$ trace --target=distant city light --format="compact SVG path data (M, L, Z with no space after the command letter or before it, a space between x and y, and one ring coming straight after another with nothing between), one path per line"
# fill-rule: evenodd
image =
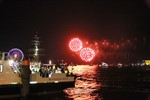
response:
M87 62L92 60L93 59L95 55L95 51L93 49L89 48L84 48L80 51L80 55L81 59Z
M82 49L82 41L78 38L72 38L74 39L70 40L69 45L70 49L75 52L76 52Z
M52 63L52 61L50 59L49 62L50 66Z

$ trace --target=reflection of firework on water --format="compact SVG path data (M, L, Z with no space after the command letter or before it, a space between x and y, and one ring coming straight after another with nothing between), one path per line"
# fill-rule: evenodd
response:
M97 89L98 90L100 88L101 84L96 82L96 80L92 78L90 80L88 79L83 80L82 77L78 77L76 80L75 85L75 87L79 88L84 87L84 88Z
M64 92L70 95L79 95L88 94L92 94L92 92L96 91L96 89L84 88L68 88L64 90Z
M75 66L68 66L71 71L74 75L78 76L75 81L75 88L68 88L63 91L68 95L68 98L74 98L74 100L101 100L99 95L97 94L99 93L95 93L100 89L101 83L100 85L98 78L99 80L98 75L99 77L97 70L98 72L98 65L88 66L90 65L79 65Z
M97 94L91 95L87 95L89 94L83 95L81 95L73 99L76 100L102 100L100 96L96 93Z
M96 89L82 88L68 88L63 91L67 94L70 94L66 97L69 98L74 98L74 100L102 100L100 99L101 97L97 94L99 93L95 93Z
M78 65L76 66L68 66L68 70L72 72L73 74L77 76L81 76L81 74L83 78L85 76L88 77L86 76L90 77L94 76L98 73L96 71L98 67L98 65L90 65L92 66L88 65Z
M81 59L87 62L92 60L93 59L95 55L95 51L93 49L89 48L84 48L80 51L80 55Z
M69 46L72 51L76 52L82 49L82 41L78 38L74 38L69 42Z

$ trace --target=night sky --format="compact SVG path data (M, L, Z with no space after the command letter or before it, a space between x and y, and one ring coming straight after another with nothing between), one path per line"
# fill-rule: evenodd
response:
M43 40L42 45L45 50L46 57L49 59L59 59L68 58L71 52L69 51L68 44L69 39L75 36L76 37L78 36L82 38L87 39L91 41L98 41L102 39L117 40L123 38L127 39L137 37L150 37L149 32L150 34L150 5L149 0L146 1L142 0L29 0L31 1L23 0L0 0L0 51L7 51L14 47L22 49L25 52L27 52L31 44L31 42L35 32L38 32L42 42Z

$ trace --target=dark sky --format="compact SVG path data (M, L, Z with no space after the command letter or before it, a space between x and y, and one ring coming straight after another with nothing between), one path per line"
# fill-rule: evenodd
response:
M150 30L149 25L150 27L150 11L148 1L140 0L29 0L0 0L0 51L7 51L12 48L16 47L21 49L26 52L34 35L35 32L38 32L40 37L43 42L43 46L46 50L46 54L48 58L53 59L68 57L69 55L68 45L67 44L70 38L74 36L78 36L92 40L98 40L106 38L106 39L115 40L119 38L128 38L144 36L149 36Z

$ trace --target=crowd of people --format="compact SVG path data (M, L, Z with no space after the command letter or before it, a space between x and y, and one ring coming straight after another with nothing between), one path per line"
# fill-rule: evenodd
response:
M54 65L50 66L46 66L42 65L39 70L39 73L41 77L50 77L55 73L65 73L67 75L71 75L71 73L69 73L69 71L66 66L56 66Z

